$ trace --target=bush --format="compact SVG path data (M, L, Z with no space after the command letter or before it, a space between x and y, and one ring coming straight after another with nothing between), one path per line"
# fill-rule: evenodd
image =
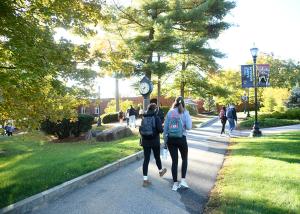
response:
M289 98L288 97L287 107L292 108L296 108L298 107L299 109L300 105L300 87L294 87L291 92L291 94Z
M121 109L123 112L127 112L125 111L130 108L131 104L133 107L134 105L133 101L128 100L124 100L124 101L120 99L119 102L120 111ZM105 113L107 114L111 113L115 113L116 111L116 100L114 99L110 101L107 106L104 110Z
M197 110L194 109L193 106L189 105L187 105L185 106L188 111L189 111L190 115L195 116L198 114Z
M169 106L162 106L159 108L163 110L161 111L163 111L165 116L166 116L171 107Z
M77 121L73 122L70 123L71 127L71 132L74 136L78 137L79 136L81 132L86 132L92 128L92 125L94 121L94 117L90 115L82 114L80 114Z
M285 112L287 120L288 119L296 119L300 120L300 108L292 108L294 109L289 109Z
M258 117L261 119L271 118L282 119L296 119L300 120L300 108L295 108L291 109L286 110L288 111L282 112L275 112L267 114L263 114Z
M288 89L284 88L275 88L269 87L271 88L265 88L262 93L262 106L261 111L266 112L271 112L276 111L283 112L284 110L284 103L287 98L289 95L290 94Z
M118 122L118 113L106 113L108 114L103 114L101 117L103 124L111 123L114 122Z
M283 126L297 124L299 123L299 121L287 119L268 118L263 118L265 119L260 119L258 120L260 129L261 128L265 128L272 127ZM241 122L240 125L241 128L252 128L254 123L254 118L252 118Z
M82 115L78 115L78 117L77 121L72 121L69 119L63 119L62 121L54 122L51 121L47 119L41 123L41 130L48 134L52 134L56 135L59 139L63 139L69 137L73 134L76 138L77 137L83 132L87 132L90 128L91 129L94 118L93 116L81 114Z

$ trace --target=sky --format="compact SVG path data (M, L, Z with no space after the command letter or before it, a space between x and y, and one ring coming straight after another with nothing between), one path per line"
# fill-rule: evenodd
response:
M299 52L300 48L300 12L300 0L236 0L236 6L226 18L231 23L235 25L221 34L217 41L212 42L211 46L217 48L228 56L227 57L218 61L224 69L230 68L239 69L240 65L244 64L252 58L250 50L254 43L260 52L269 53L273 53L277 57L283 59L293 59L300 62L300 56Z
M300 56L299 52L300 48L300 0L236 0L236 7L226 16L225 20L233 24L233 26L222 33L218 39L210 42L210 47L218 49L226 55L226 57L217 61L223 69L235 69L239 70L241 65L252 59L250 50L254 45L258 48L260 52L274 54L274 56L283 59L292 59L300 62ZM115 80L111 78L96 79L95 90L96 92L99 84L101 87L101 97L114 97L115 93L114 88L115 84ZM134 96L138 95L131 86L134 81L126 80L122 80L119 87L121 96ZM84 42L80 38L72 36L63 30L59 30L56 36L58 39L62 36L72 40L77 43ZM122 0L124 3L126 0Z

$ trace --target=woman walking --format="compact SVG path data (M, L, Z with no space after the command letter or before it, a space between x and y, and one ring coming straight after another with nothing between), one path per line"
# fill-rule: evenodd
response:
M139 131L142 137L141 138L141 144L143 148L144 152L143 173L143 187L148 187L151 183L148 179L148 167L150 159L151 151L152 149L154 156L159 172L159 176L161 177L165 174L167 170L166 168L162 168L162 165L160 157L160 139L159 134L163 132L162 124L161 123L160 119L155 113L156 108L156 104L152 103L148 106L147 112L143 115L143 117Z
M222 125L221 134L220 133L221 137L224 132L225 135L225 126L227 121L226 112L226 108L224 105L220 111L219 116L219 117L221 121Z
M164 136L165 146L167 146L169 150L172 161L172 175L174 184L173 185L172 190L175 191L182 186L186 188L189 187L185 179L187 170L188 160L188 147L186 138L187 134L186 130L190 130L192 127L192 123L191 118L189 112L185 109L185 105L183 97L178 97L173 104L171 110L167 114L164 125ZM181 181L179 185L178 180L177 181L178 162L178 149L182 157L181 177Z

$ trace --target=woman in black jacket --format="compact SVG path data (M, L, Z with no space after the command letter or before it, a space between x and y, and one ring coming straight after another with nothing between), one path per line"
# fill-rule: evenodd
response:
M155 113L156 108L156 104L152 103L148 106L148 108L147 112L143 115L143 118L140 129L141 139L141 144L143 148L144 152L143 173L143 187L148 187L151 183L148 179L148 167L150 159L151 151L152 149L156 163L156 164L158 168L160 177L161 177L167 172L166 168L162 168L162 165L160 157L160 136L159 136L163 131L162 124L160 119Z

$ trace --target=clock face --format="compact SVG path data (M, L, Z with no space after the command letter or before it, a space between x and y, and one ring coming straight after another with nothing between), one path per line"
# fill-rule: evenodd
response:
M146 82L142 82L140 85L139 90L142 95L144 95L148 93L149 93L150 89L149 83L148 85Z

